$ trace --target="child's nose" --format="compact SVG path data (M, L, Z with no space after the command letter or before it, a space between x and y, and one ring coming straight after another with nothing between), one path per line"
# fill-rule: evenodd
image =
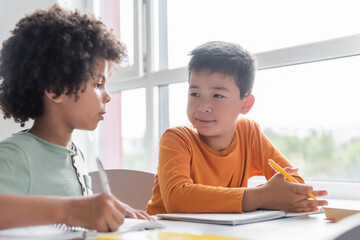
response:
M110 93L106 90L105 89L105 93L104 100L105 98L105 103L107 103L111 101L111 97Z
M210 103L205 101L202 101L198 106L198 111L202 112L209 113L212 111L212 107Z

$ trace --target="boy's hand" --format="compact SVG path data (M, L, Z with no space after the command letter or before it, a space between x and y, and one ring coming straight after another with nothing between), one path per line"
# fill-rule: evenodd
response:
M314 191L312 186L305 184L289 182L284 179L286 179L281 173L277 173L266 183L260 187L245 190L243 202L243 211L252 211L259 208L272 209L294 212L310 212L317 211L319 206L324 206L328 204L328 202L324 200L313 200L306 194L313 193L315 197L328 195L326 190L320 190ZM284 168L289 174L293 174L297 172L297 169L291 168Z
M107 194L103 194L84 197L72 198L65 200L64 207L62 208L63 222L70 226L80 226L85 228L102 232L107 232L116 231L123 222L125 217L150 220L153 221L155 220L143 211L134 209L128 205L120 201L111 194Z
M131 218L142 219L153 221L155 221L152 217L148 215L145 211L134 209L128 205L124 203L122 203L126 211L125 213L125 217Z
M102 232L109 232L117 230L118 228L124 221L126 210L123 203L122 203L116 198L112 194L103 194L84 197L72 198L67 201L64 208L65 220L64 222L69 226L80 226L92 230L96 230Z
M315 197L327 195L327 191L323 190L318 190L314 191L312 186L305 184L288 182L285 177L281 174L277 172L263 187L263 199L266 199L268 201L264 201L264 208L277 209L285 211L302 212L308 212L317 211L319 206L324 206L328 204L328 202L324 200L313 200L306 194L313 193ZM290 174L296 173L299 169L289 168L283 169Z

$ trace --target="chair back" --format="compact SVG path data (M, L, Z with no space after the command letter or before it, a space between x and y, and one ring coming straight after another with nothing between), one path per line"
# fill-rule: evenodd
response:
M146 210L147 203L151 198L152 194L152 190L154 186L154 182L155 178L153 173L146 172L134 170L124 169L111 169L109 170L105 170L108 177L109 183L111 190L112 194L116 197L121 201L127 204L133 208L141 210ZM99 193L103 192L99 176L98 171L88 173L92 179L92 189L94 193Z

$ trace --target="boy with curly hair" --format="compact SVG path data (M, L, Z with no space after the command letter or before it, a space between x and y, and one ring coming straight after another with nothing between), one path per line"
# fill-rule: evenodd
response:
M112 99L106 88L106 83L111 67L127 57L125 48L111 31L106 28L105 24L90 15L82 14L78 11L66 11L56 4L50 8L37 10L31 14L27 15L18 22L10 37L3 42L0 54L0 106L5 118L12 118L22 126L30 119L34 120L33 126L29 129L14 134L0 143L0 193L22 195L82 196L92 194L91 187L91 180L85 168L83 155L78 147L71 140L73 129L94 130L106 114L106 104ZM111 231L123 221L122 210L128 216L143 218L149 218L144 212L135 210L120 202L111 195L93 198L93 204L107 203L113 206L114 210L113 223L106 226Z
M254 104L254 97L251 93L255 76L255 59L245 50L236 44L218 41L205 43L192 51L188 68L189 76L187 115L193 127L180 126L168 129L163 134L160 141L158 170L155 181L152 198L147 207L147 212L151 214L180 212L187 213L221 212L226 213L240 213L255 210L259 208L278 209L289 211L316 211L318 207L328 203L323 200L309 200L307 194L312 192L316 196L327 195L326 191L313 191L312 186L287 182L281 174L277 174L268 164L268 159L273 159L301 182L304 182L290 163L271 143L263 133L255 122L244 118L239 118L239 115L248 113ZM247 188L248 179L254 176L265 176L268 182L258 188Z

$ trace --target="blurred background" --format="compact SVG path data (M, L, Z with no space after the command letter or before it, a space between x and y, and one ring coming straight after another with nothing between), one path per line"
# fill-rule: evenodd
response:
M256 100L253 109L245 117L255 120L274 144L299 170L306 179L343 182L360 182L360 115L357 107L360 102L360 37L358 1L354 0L333 1L317 0L288 1L284 0L106 0L11 0L0 0L0 42L4 41L9 36L17 21L25 14L39 8L48 7L55 3L70 9L76 8L92 14L101 19L116 32L129 51L129 61L113 71L108 87L113 99L108 105L108 114L97 130L92 132L76 131L73 140L80 146L88 160L88 171L96 170L95 157L100 156L106 168L125 168L156 172L159 138L165 129L178 125L189 125L186 114L188 79L186 66L189 60L188 53L197 46L208 41L219 40L238 43L255 55L259 64L253 92ZM0 119L0 141L22 128L10 120ZM30 121L25 128L32 126Z

